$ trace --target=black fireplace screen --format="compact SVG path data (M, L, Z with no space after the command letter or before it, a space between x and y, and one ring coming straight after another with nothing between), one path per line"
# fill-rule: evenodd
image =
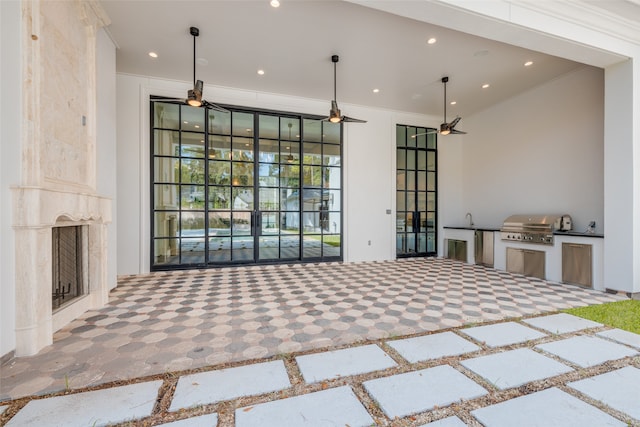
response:
M83 248L83 226L66 226L64 227L53 227L52 232L53 266L52 295L52 308L55 310L81 296L85 294Z

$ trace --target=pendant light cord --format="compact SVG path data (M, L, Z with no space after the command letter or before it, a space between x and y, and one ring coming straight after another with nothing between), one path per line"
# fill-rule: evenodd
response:
M193 84L195 88L196 80L196 37L194 34L193 39Z
M334 100L337 104L337 88L336 90L337 84L337 74L336 70L337 66L336 67L336 62L334 62Z
M444 122L447 123L446 112L447 97L446 90L447 83L445 80L444 85Z

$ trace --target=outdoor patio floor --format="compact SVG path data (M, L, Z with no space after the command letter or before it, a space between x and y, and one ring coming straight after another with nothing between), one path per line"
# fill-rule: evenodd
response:
M15 358L2 365L0 375L0 402L23 397L96 386L102 384L172 372L187 373L191 369L219 366L226 363L261 359L281 354L338 347L350 344L424 333L471 324L539 314L567 308L620 300L624 297L570 285L546 282L484 267L438 258L420 258L383 262L278 265L167 272L121 277L106 307L85 314L54 335L54 343L34 356Z

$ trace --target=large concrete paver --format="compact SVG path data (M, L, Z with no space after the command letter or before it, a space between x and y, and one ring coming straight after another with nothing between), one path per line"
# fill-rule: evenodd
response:
M608 341L601 338L590 336L576 336L567 339L545 343L535 346L537 348L557 356L581 367L589 367L598 365L608 361L617 360L626 357L637 355L638 352L626 346Z
M619 427L627 426L627 424L594 407L575 397L556 388L551 388L545 390L506 401L472 411L471 414L486 427Z
M451 356L455 356L480 350L481 348L475 344L463 338L452 332L448 331L429 335L398 340L388 341L385 343L395 350L405 359L411 363Z
M244 396L256 395L285 389L291 386L284 363L280 360L267 362L207 372L198 373L181 377L178 382L169 411L175 411L179 409L218 402Z
M218 423L218 415L214 413L190 418L172 422L158 425L164 427L216 427Z
M602 324L586 319L571 315L567 313L560 313L551 315L526 319L522 321L526 323L554 334L562 334L572 332L576 332L581 330L603 326Z
M548 378L572 371L572 368L540 354L532 350L523 348L489 355L466 360L461 362L463 366L477 374L501 390L520 386L530 382Z
M632 366L628 366L617 370L585 379L569 383L567 385L590 397L626 414L640 422L640 369Z
M640 334L636 334L631 332L619 329L613 329L605 331L595 334L601 337L607 338L626 345L631 346L635 348L640 349Z
M467 400L476 398L488 394L485 389L450 366L445 365L368 381L363 383L366 390L378 403L383 411L389 418L402 417L430 410L436 407L444 407L462 399Z
M75 394L54 397L31 401L6 423L8 427L26 426L51 427L84 427L89 426L93 427L104 426L142 418L151 415L162 381L153 381Z
M236 427L268 427L347 426L355 427L373 425L374 421L349 387L344 386L336 388L256 405L251 407L240 408L236 410L235 415Z
M461 332L483 343L492 348L524 342L544 337L546 335L540 332L517 323L513 322L505 322L490 325L461 329Z
M296 357L296 361L303 377L306 383L312 383L347 376L361 374L389 368L397 366L394 360L379 347L374 344L363 346L306 355Z

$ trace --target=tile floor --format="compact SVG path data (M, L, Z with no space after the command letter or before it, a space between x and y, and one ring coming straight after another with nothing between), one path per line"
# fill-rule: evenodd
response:
M356 342L377 340L427 332L475 323L532 315L571 307L619 300L623 297L563 284L550 283L487 268L444 259L408 259L387 262L265 266L194 271L164 272L141 276L121 277L107 307L86 314L55 334L54 343L35 356L14 359L0 367L0 402L19 398L95 386L132 378L143 378L170 372L189 374L189 370L251 360L259 360L282 354L335 347ZM544 330L544 326L518 324ZM626 336L632 343L638 338Z
M117 425L191 427L290 427L342 425L352 426L511 427L588 427L640 425L640 348L607 340L608 347L618 349L597 367L583 368L568 361L584 351L579 346L567 349L567 361L541 349L539 343L569 342L576 337L592 337L604 330L617 331L603 326L588 326L563 335L541 332L533 341L527 328L519 320L499 323L505 327L494 330L498 339L506 338L518 344L491 347L465 333L465 328L430 334L423 337L438 337L434 342L416 341L417 337L380 340L376 343L299 355L178 376L177 380L170 378L31 400L26 403L13 401L2 407L15 412L5 426L71 427ZM435 342L439 343L440 356L430 359L428 351ZM421 349L429 362L409 363ZM578 319L567 316L555 319L560 326ZM162 410L155 405L159 401L171 401L170 408ZM468 343L461 352L460 340Z

